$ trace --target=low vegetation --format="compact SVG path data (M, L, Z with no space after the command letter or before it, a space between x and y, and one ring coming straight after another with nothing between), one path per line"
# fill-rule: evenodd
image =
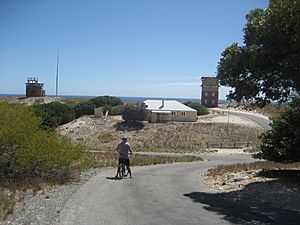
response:
M221 175L227 173L236 173L241 171L262 170L275 170L296 169L300 169L300 164L299 162L295 163L282 163L267 161L262 161L264 162L243 163L234 164L230 165L220 165L215 168L207 170L207 175L210 176L214 176Z
M268 160L280 162L300 162L300 106L295 106L284 112L279 116L273 119L271 125L271 129L261 135L260 138L262 142L259 148L259 152L255 156L255 157Z
M184 102L185 105L196 110L197 110L197 114L198 116L205 115L209 114L209 112L207 108L199 103L195 102L191 102L189 100L188 102Z
M117 97L111 96L101 96L93 98L88 101L89 102L96 107L115 106L123 105L123 103L121 99Z
M82 103L78 103L80 104L75 105L74 109L75 113L75 117L78 118L83 115L93 115L94 113L94 106L89 102L84 102Z
M131 156L130 155L131 161L131 165L134 166L142 166L149 165L162 164L178 162L186 162L199 161L203 160L199 157L191 156L172 156L158 155L160 156L152 155L141 155L135 154ZM116 167L118 162L118 156L116 152L87 152L86 151L85 156L95 159L99 162L100 167L106 167L111 166Z
M140 122L146 120L147 114L146 106L144 104L141 104L137 105L132 105L134 106L129 105L125 106L122 113L122 117L125 122L132 123Z
M114 149L123 135L128 136L130 144L136 149L143 151L178 152L185 152L203 151L209 148L218 148L222 145L222 148L234 147L238 148L243 147L250 147L255 148L259 141L257 136L265 130L258 127L250 127L241 125L221 123L146 123L148 122L134 124L123 122L121 118L117 116L112 116L105 118L83 117L73 122L60 127L60 133L69 138L76 143L85 145L89 149ZM98 138L99 134L103 132L107 132L111 133L115 140L108 143L102 143Z
M75 114L74 109L63 103L57 102L52 102L52 103L36 105L32 106L34 111L35 115L41 118L42 120L40 127L47 130L55 128L59 126L67 123L75 119Z
M109 132L101 132L98 136L98 140L102 143L109 143L115 140L116 138Z
M83 150L80 146L72 144L65 138L60 136L54 132L47 132L41 129L40 130L41 120L37 117L36 117L30 108L22 105L10 105L4 102L0 102L0 176L9 179L19 179L31 177L39 177L45 179L64 179L71 170L77 168Z
M4 220L6 219L8 215L13 213L14 207L16 203L15 193L10 193L6 191L2 188L0 186L0 223L2 218Z

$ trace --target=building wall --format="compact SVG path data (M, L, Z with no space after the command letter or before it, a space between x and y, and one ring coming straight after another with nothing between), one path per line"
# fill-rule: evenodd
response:
M27 84L26 87L26 97L43 97L43 92L44 94L42 86L33 85L29 84Z
M174 111L173 110L173 114L175 113L174 112L177 114L174 114L176 115L171 115L171 121L186 122L195 122L197 119L197 112L195 111Z
M202 90L201 99L201 104L208 107L217 107L218 105L219 94L218 90Z
M167 122L171 121L171 119L170 114L160 113L155 112L151 112L150 111L148 120L153 123L160 122Z
M219 86L219 81L217 78L213 77L203 77L201 78L202 82L201 104L206 106L209 107L216 107L218 106L219 94L219 90L218 92Z
M159 122L167 122L171 121L186 122L195 122L197 119L197 112L195 111L187 111L189 112L183 111L172 111L172 114L162 114L155 112L150 112L149 115L148 119L149 121L154 123Z

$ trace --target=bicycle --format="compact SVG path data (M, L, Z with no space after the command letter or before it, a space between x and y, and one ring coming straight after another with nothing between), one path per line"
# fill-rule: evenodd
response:
M128 174L128 170L126 175L126 167L124 163L121 163L120 165L119 178L120 180L127 176Z

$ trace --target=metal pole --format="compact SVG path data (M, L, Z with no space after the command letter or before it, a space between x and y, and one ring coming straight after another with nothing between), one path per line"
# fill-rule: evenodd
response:
M57 61L56 76L56 97L58 97L58 83L59 69L59 47L57 50Z

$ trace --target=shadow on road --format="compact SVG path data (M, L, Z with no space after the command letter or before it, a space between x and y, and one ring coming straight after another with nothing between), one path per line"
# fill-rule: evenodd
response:
M106 177L106 179L111 180L120 180L115 177Z
M229 192L217 193L195 192L184 194L185 197L190 197L194 202L204 204L204 209L211 211L223 216L223 218L233 224L286 224L284 225L300 224L299 193L298 184L294 182L286 184L276 180L271 180L273 181L250 183L241 190ZM290 193L290 190L295 189L296 191ZM269 204L271 200L274 204ZM281 206L289 206L284 208ZM273 188L281 189L277 190Z

